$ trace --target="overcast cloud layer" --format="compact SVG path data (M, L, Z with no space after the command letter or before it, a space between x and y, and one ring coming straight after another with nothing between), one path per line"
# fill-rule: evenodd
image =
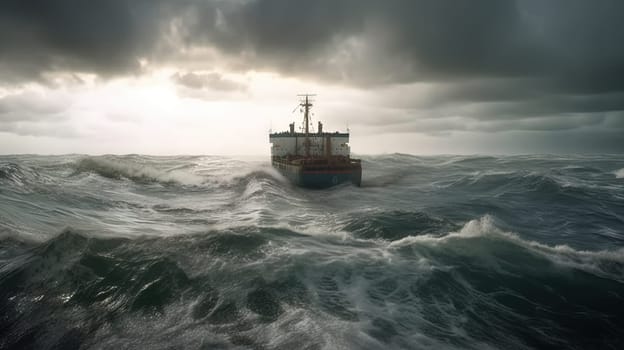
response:
M572 135L583 143L573 151L624 152L624 20L624 2L619 0L522 0L420 0L388 1L360 0L242 0L238 1L162 0L57 1L5 0L0 5L0 82L9 93L0 99L0 131L20 134L20 120L63 120L64 101L49 101L45 97L13 92L31 81L55 90L54 73L92 73L102 80L145 74L146 67L173 66L180 70L171 77L184 96L204 96L192 92L208 88L239 96L247 91L244 85L211 71L216 67L231 72L264 71L362 91L362 100L332 111L333 115L362 115L352 125L382 133L421 133L444 138L455 132L490 133L523 132L527 140L542 140L544 151L565 151L554 140ZM67 128L58 135L75 136ZM42 135L49 129L38 127Z

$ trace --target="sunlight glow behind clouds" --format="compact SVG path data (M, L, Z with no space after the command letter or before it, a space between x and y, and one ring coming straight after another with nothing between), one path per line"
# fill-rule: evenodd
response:
M544 130L564 128L571 123L595 133L604 120L621 129L618 117L584 115L543 118L497 119L493 122L470 118L471 113L493 107L488 101L445 111L446 105L430 105L441 89L435 84L421 83L380 88L369 91L338 85L331 85L263 72L238 73L218 71L181 72L172 67L153 68L149 72L139 76L103 80L91 75L60 75L52 78L56 85L52 88L33 83L12 91L5 89L1 97L4 109L15 108L13 121L6 112L0 127L4 135L0 141L3 153L84 153L101 154L112 153L256 155L269 153L268 130L286 130L290 122L302 122L294 92L320 92L313 110L312 122L322 121L328 131L352 129L351 146L355 153L370 154L393 152L428 154L453 153L518 153L539 151L540 143L556 149L558 144L542 140L525 142L535 136L521 130ZM240 84L241 88L219 90L219 84L202 84L187 86L172 78L184 74L207 75L213 81ZM576 134L572 133L573 139L560 147L571 147ZM489 142L506 145L493 150ZM463 111L468 114L454 116L451 111ZM20 107L24 100L32 104L26 108ZM488 132L513 130L494 135Z
M62 123L70 124L73 131L70 136L57 120L45 118L30 120L23 115L18 123L22 135L47 136L36 143L53 145L49 150L54 153L76 152L76 145L81 144L79 152L90 153L211 154L266 154L269 148L267 133L272 124L276 130L285 129L291 121L301 122L299 113L290 113L298 100L292 92L322 89L318 85L269 73L252 72L244 74L217 73L230 80L245 84L246 91L231 90L221 91L208 86L197 88L194 95L184 91L171 77L179 72L172 68L161 68L142 76L100 81L85 79L78 83L72 82L52 90L36 84L11 92L6 92L4 98L37 93L43 96L32 108L47 108L44 102L57 99L61 96L72 96L62 107ZM23 145L2 145L6 153L19 152ZM340 88L330 89L324 87L322 91L340 96ZM6 125L1 131L14 131L15 127L9 129ZM20 108L18 113L24 113L24 109ZM41 128L48 131L42 135ZM23 142L33 142L25 138Z

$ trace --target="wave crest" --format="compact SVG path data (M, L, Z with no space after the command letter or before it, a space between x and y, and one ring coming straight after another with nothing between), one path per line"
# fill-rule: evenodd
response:
M0 164L0 180L6 180L20 186L23 186L29 183L39 180L43 180L43 176L34 170L30 168L26 167L13 163L7 163L3 164Z
M0 179L5 179L14 183L23 184L24 180L26 176L23 169L16 164L12 163L9 163L0 165Z
M469 221L458 231L442 236L435 236L430 234L415 236L411 236L390 243L390 247L398 248L413 245L423 244L432 245L453 245L460 241L470 240L470 244L478 254L497 254L497 244L493 245L483 239L489 239L496 243L510 244L532 254L545 258L555 264L565 266L599 276L605 277L624 282L624 249L591 251L587 250L578 250L564 244L552 246L534 241L522 239L515 233L503 231L495 225L495 218L489 214L480 218Z
M135 162L115 157L99 156L101 157L87 157L82 159L77 162L76 167L77 172L93 172L99 175L107 178L116 179L126 178L138 182L147 182L178 183L184 185L199 185L204 182L204 178L200 176L184 171L176 170L161 170L146 164L142 164Z

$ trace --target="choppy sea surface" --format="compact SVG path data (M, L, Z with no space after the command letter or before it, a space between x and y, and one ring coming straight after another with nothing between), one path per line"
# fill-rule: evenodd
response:
M446 156L424 157L395 154L363 157L363 187L344 185L324 190L310 190L294 187L272 169L266 158L233 158L209 156L0 156L0 349L574 349L624 349L624 156Z

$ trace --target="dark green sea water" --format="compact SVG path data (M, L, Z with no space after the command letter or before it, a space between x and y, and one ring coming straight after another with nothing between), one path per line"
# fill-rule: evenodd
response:
M345 185L325 190L308 190L290 186L264 159L237 159L207 156L152 157L148 156L0 156L0 349L561 349L624 349L624 156L421 157L396 155L364 156L362 188Z

